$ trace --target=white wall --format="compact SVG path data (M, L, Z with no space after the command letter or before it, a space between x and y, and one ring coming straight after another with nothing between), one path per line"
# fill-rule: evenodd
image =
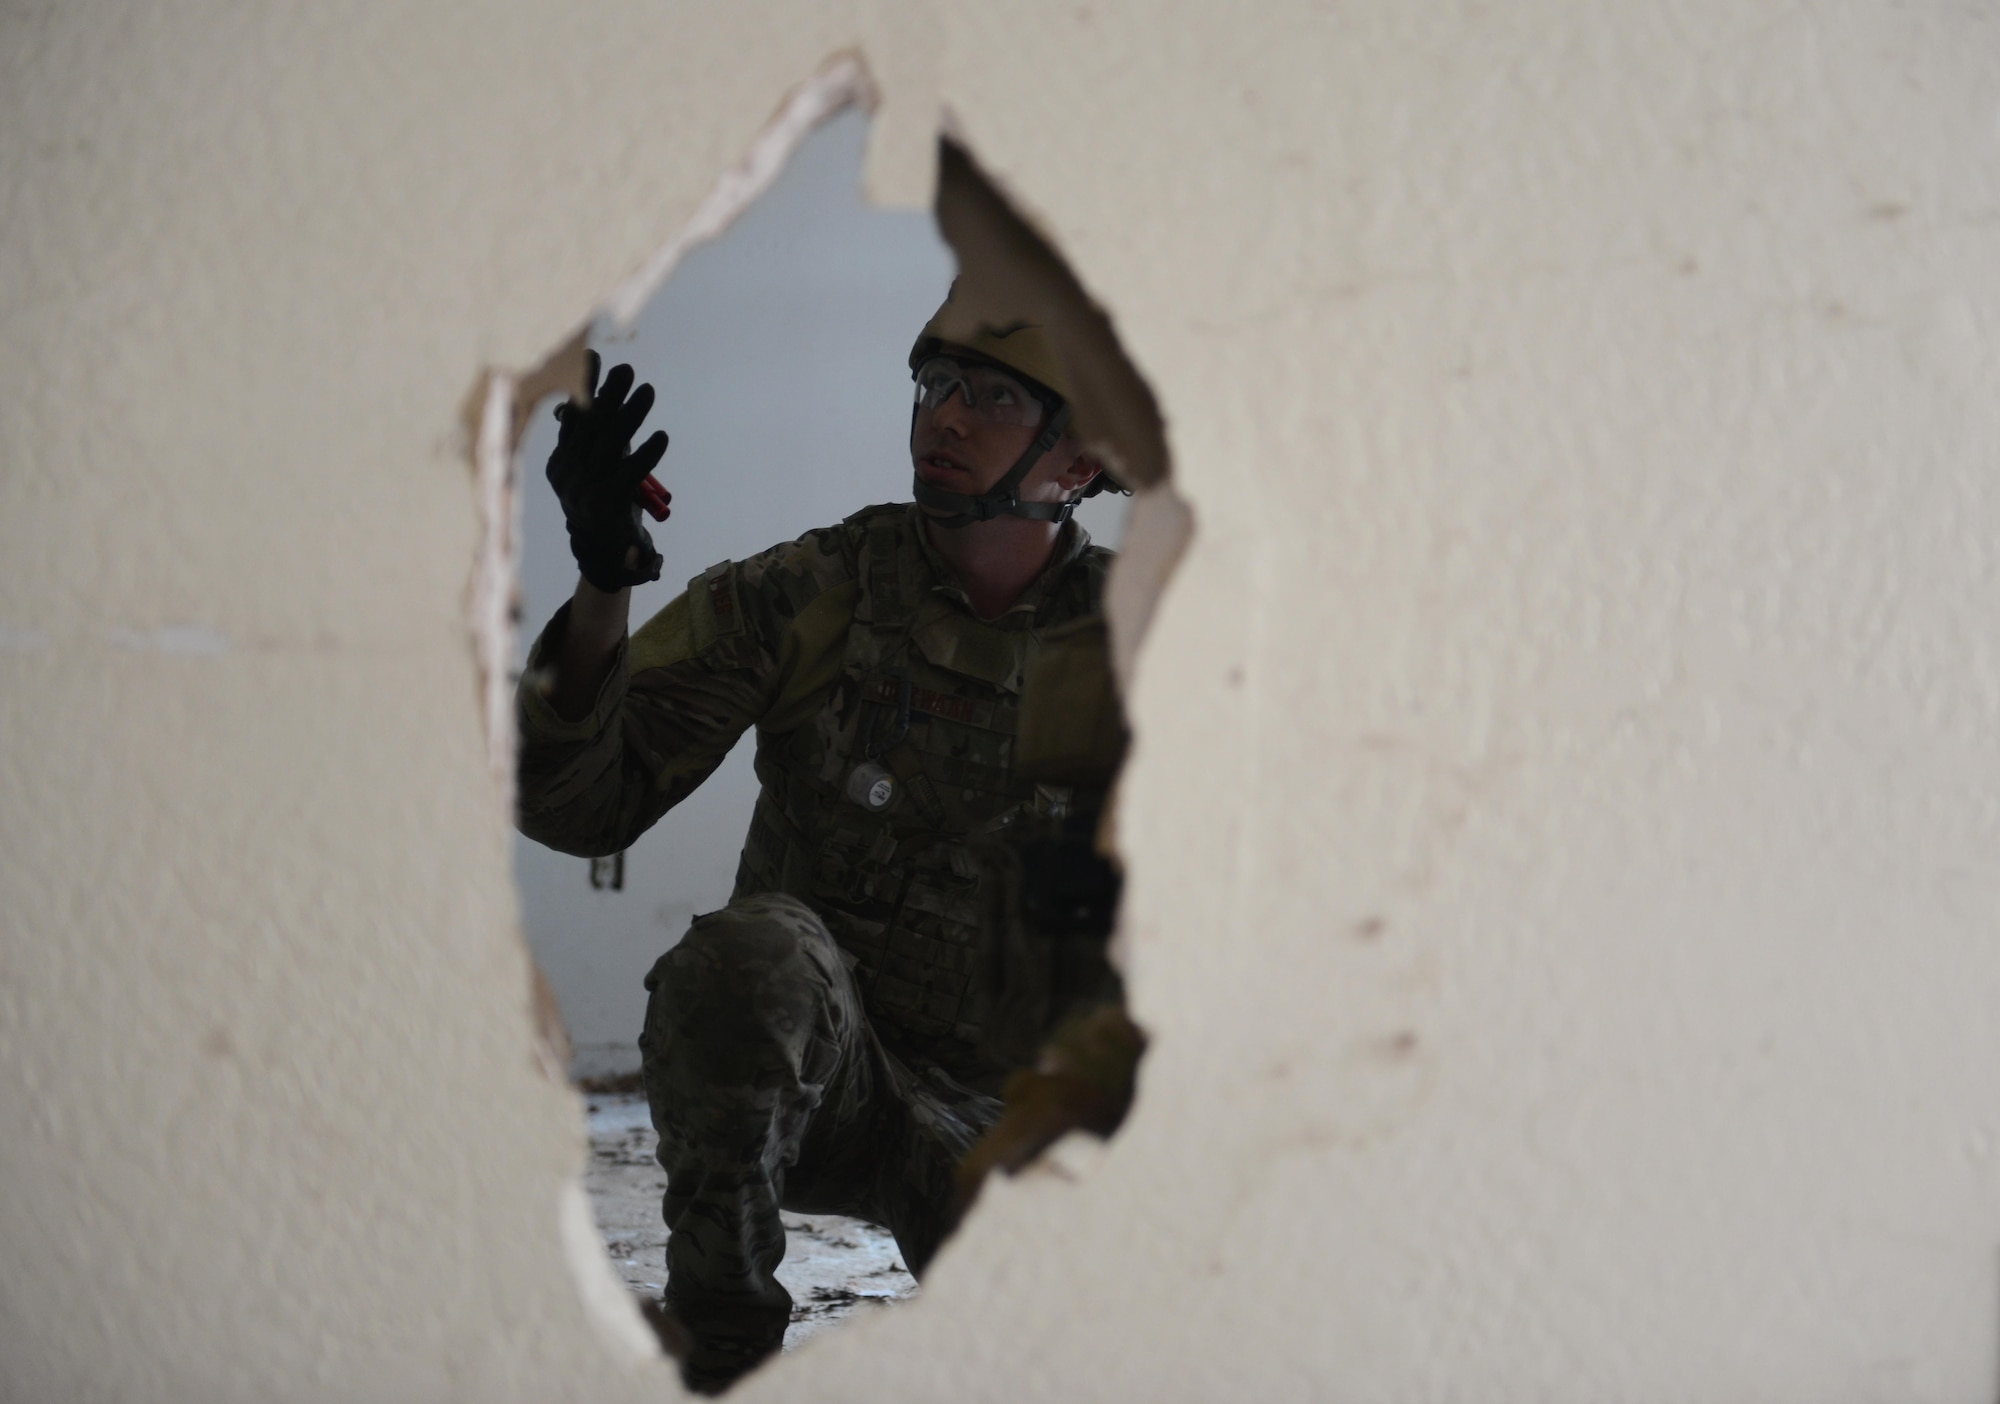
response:
M647 429L665 427L673 442L658 475L674 495L672 518L651 528L665 563L660 581L634 591L634 620L647 618L709 564L744 557L876 502L908 500L909 346L948 288L954 264L928 213L871 208L860 194L868 119L849 111L807 139L772 189L717 242L697 248L648 305L631 333L595 339L606 367L628 360L659 395ZM691 917L727 902L755 788L748 736L715 776L629 850L623 892L590 890L586 863L516 837L515 856L525 932L560 1001L582 1074L637 1067L636 1039L646 1000L640 981L659 953L677 940ZM576 581L559 510L541 472L556 433L545 405L522 444L524 484L521 653ZM1096 540L1114 546L1126 499L1101 494L1079 515Z
M504 807L486 748L465 591L481 530L459 411L484 368L529 369L686 221L792 88L837 51L861 48L883 89L869 150L871 188L912 200L941 111L1071 260L1159 395L1196 531L1143 644L1119 814L1134 1007L1154 1038L1135 1115L1102 1155L997 1185L910 1305L828 1336L745 1385L754 1400L1965 1401L2000 1392L2000 567L1999 27L1982 6L1521 3L1453 8L1397 3L679 3L265 6L77 1L0 9L0 1080L0 1399L661 1399L674 1385L584 1293L610 1278L575 1189L584 1151L577 1096L538 1063Z

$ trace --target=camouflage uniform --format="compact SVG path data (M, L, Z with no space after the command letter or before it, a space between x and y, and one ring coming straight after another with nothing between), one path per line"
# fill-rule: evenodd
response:
M889 1226L912 1269L920 1272L947 1224L955 1164L1000 1111L994 1095L1008 1070L982 1041L979 936L994 880L978 854L1016 823L1066 806L1064 789L1021 782L1013 768L1014 734L1026 671L1047 631L1098 611L1109 556L1070 521L1043 576L1000 618L982 622L929 544L914 506L879 506L747 560L713 567L629 639L590 715L572 724L557 717L529 681L521 690L520 828L562 852L618 852L713 772L746 728L756 725L760 787L729 907L699 918L646 978L651 995L641 1049L663 1166L668 1169L669 1299L701 1340L736 1339L746 1355L775 1347L789 1314L789 1297L771 1274L784 1253L779 1208L855 1214ZM529 680L566 616L559 612L529 658Z

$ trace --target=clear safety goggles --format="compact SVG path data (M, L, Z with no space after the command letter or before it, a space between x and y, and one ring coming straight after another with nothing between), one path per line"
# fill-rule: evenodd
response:
M922 362L915 371L915 401L919 409L934 410L955 393L961 393L971 415L992 425L1034 427L1041 424L1049 410L1044 401L1021 380L992 366L936 355Z

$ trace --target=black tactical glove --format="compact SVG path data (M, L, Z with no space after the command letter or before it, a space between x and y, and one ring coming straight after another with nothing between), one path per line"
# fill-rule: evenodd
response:
M599 356L593 351L587 353L586 384L590 394L586 405L571 400L556 408L560 429L558 443L547 464L547 477L561 504L573 554L586 581L606 593L659 578L663 564L641 519L642 501L664 520L666 493L648 479L669 445L667 433L658 430L634 451L630 443L652 407L655 392L648 383L633 389L634 374L630 365L616 365L598 387Z

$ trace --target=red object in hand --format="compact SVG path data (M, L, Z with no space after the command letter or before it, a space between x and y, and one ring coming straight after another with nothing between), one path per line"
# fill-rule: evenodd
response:
M639 485L635 493L635 498L647 513L656 521L665 521L670 514L671 495L653 475L649 474Z

